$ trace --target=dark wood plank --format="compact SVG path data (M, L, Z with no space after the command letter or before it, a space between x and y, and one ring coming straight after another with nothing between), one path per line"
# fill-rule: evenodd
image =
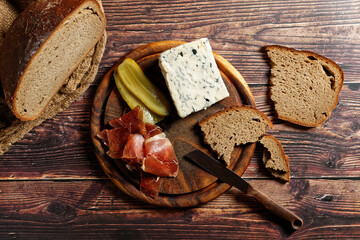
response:
M189 41L202 37L209 37L214 50L224 57L240 71L249 83L267 83L268 65L262 49L263 45L279 44L300 49L314 51L332 59L344 69L346 82L359 82L360 62L360 55L359 46L360 36L358 2L354 0L338 1L297 1L291 2L258 0L249 2L233 1L209 1L195 2L191 0L181 1L147 1L139 0L131 1L104 1L105 12L108 20L107 28L108 34L108 41L106 51L100 72L102 76L110 66L119 58L135 48L150 42L166 40L176 40Z
M354 238L360 236L360 201L358 180L320 180L302 179L289 184L281 184L275 181L265 180L251 180L250 182L284 206L299 214L304 219L304 227L296 232L291 232L285 222L271 214L252 198L247 197L236 189L232 189L218 198L197 208L177 209L162 208L142 203L122 193L109 181L30 181L0 181L0 200L2 204L0 211L0 224L7 227L0 229L0 238L8 238L10 234L21 239L39 236L40 232L42 238L51 238L55 236L63 236L67 231L71 231L71 239L85 238L89 239L111 237L116 237L124 239L220 239L235 239L251 238L264 239L279 239L284 238L305 239L316 234L317 238L322 239L327 237L335 229L333 237Z

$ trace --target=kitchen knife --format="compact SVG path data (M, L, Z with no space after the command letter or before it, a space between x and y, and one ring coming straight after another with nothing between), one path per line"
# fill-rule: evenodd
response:
M243 192L251 196L256 198L263 206L275 214L290 222L294 230L297 230L301 228L303 224L303 222L301 218L289 210L283 207L267 196L252 186L234 172L229 169L222 164L217 160L202 151L197 149L187 154L185 157L193 161L199 166L211 174L215 176L224 182L228 184L237 188Z

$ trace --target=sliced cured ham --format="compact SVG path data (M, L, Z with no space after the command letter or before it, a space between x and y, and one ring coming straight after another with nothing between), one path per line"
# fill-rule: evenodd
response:
M122 128L120 127L128 128L131 133L139 133L143 135L143 137L146 133L146 129L145 124L143 121L143 113L142 109L138 106L126 114L121 117L117 118L114 119L109 122L110 126L114 127L115 128Z
M159 134L162 133L162 129L158 126L150 123L146 123L145 125L146 131L146 135L144 137L147 139Z
M154 136L150 138L145 141L145 157L143 161L142 167L141 167L143 171L159 176L164 177L176 177L178 173L178 161L175 154L173 147L169 139L164 135L166 134L162 133Z
M140 190L145 194L153 197L158 196L162 179L159 177L176 177L178 173L178 162L172 144L160 127L152 124L143 122L143 113L140 107L136 107L131 111L121 117L111 120L110 124L114 129L106 129L99 133L97 135L109 149L106 154L115 159L123 159L131 169L136 169L140 171L141 179Z
M127 142L130 135L130 131L126 128L117 128L115 129L107 130L107 140L109 149L106 154L115 159L120 159L123 155L123 151L124 147Z
M161 178L152 174L141 172L141 176L140 191L145 194L149 196L154 197L158 196L162 180Z
M108 145L108 140L107 133L108 129L104 129L104 130L98 133L97 136L97 137L103 141L106 146Z
M145 156L144 151L144 146L145 138L140 134L131 134L128 139L125 145L122 157L123 160L133 163L136 163L141 165Z

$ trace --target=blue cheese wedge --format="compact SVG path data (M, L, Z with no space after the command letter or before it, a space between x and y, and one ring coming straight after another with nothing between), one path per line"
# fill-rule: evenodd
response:
M161 69L170 93L179 116L183 118L194 112L200 111L229 96L228 92L215 61L209 41L206 37L198 40L188 43L179 46L168 50L160 54L159 61L159 65Z

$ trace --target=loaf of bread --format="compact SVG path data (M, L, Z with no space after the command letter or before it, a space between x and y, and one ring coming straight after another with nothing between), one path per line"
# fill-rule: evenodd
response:
M340 67L336 63L329 59L315 53L308 51L300 51L290 48L275 45L264 47L270 60L271 67L270 86L270 96L274 104L276 112L279 118L296 124L308 127L314 127L324 122L330 115L332 111L336 106L338 101L338 96L343 84L343 73Z
M266 134L258 141L264 146L263 159L263 161L267 170L274 176L284 181L288 181L290 180L289 157L285 154L282 146L279 140L273 136Z
M15 6L18 10L19 11L21 12L25 10L26 8L27 7L33 2L37 0L13 0Z
M23 121L36 119L42 113L53 97L63 85L66 80L93 48L103 35L106 23L104 13L96 0L38 0L25 9L13 23L6 35L0 56L0 78L6 101L15 116Z
M199 122L204 138L204 142L209 145L218 155L219 159L222 158L229 166L231 158L231 154L236 146L243 144L257 142L261 136L265 134L266 127L270 127L273 128L273 125L266 115L256 109L249 106L240 106L236 107L227 108L214 114L213 114Z

